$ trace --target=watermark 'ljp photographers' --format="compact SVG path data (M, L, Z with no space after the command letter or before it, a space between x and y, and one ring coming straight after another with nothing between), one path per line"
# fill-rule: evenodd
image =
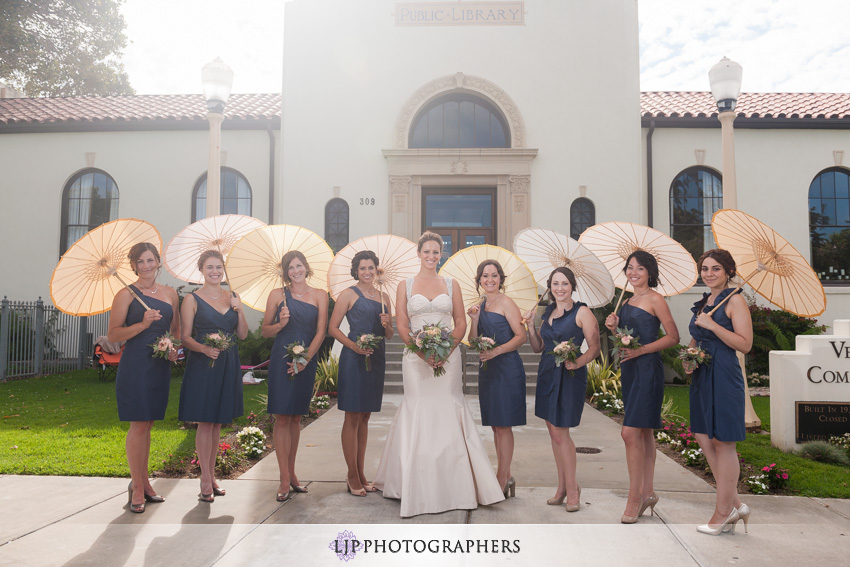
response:
M520 540L492 539L470 539L464 540L432 539L428 540L418 539L370 539L360 540L351 532L347 530L338 534L337 538L330 543L329 548L337 555L340 560L348 561L358 554L413 553L421 554L425 553L436 554L477 554L484 553L488 554L501 553L516 554L520 552Z

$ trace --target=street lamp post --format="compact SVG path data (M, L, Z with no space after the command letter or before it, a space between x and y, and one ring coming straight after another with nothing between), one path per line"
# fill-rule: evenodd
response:
M208 110L207 116L210 124L209 137L209 156L206 189L206 200L205 217L217 216L220 212L220 164L221 126L224 119L223 111L231 91L233 80L233 72L219 57L202 67L202 82Z
M712 94L716 102L718 111L718 117L721 123L722 157L723 208L730 209L738 209L734 143L734 130L733 123L736 115L735 111L737 100L740 95L742 79L742 69L741 65L724 57L709 70L709 80ZM746 377L745 357L741 352L737 352L745 387L745 423L747 427L761 427L761 421L753 408Z

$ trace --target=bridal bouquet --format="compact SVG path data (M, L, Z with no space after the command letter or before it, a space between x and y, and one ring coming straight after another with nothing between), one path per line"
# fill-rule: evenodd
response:
M290 380L294 380L295 376L299 371L298 368L298 364L306 364L310 361L306 354L306 349L302 341L296 341L286 346L286 354L291 360L293 369L293 373L290 377Z
M411 343L405 346L405 350L414 353L422 353L425 359L433 358L437 360L445 362L448 358L454 345L454 339L451 335L451 330L447 327L434 324L424 326L421 330L411 332ZM436 367L434 370L434 377L441 376L447 371L442 367Z
M233 345L233 337L220 330L220 331L214 333L210 333L203 337L203 343L206 345L211 346L221 351L226 351ZM209 367L214 367L215 363L215 359L210 359Z
M613 343L611 354L614 360L618 363L621 359L621 351L626 350L636 350L642 346L634 335L634 331L626 327L621 328L617 327L615 334L610 338Z
M469 349L478 352L484 352L492 350L499 346L496 342L494 338L483 336L478 336L469 340ZM482 369L486 370L487 366L487 361L481 361L480 366Z
M711 356L698 345L691 347L683 348L679 351L678 356L679 360L681 361L686 373L690 374L694 372L698 366L710 362Z
M379 336L369 333L364 333L359 336L355 342L356 346L361 349L365 349L374 350L379 346L384 339L384 337ZM371 371L370 355L365 355L365 367L366 371Z
M553 354L555 358L555 366L558 367L567 361L574 362L581 355L580 347L575 344L572 338L566 341L563 341L556 345L548 354ZM574 371L570 369L570 374L573 375Z
M181 345L170 332L166 332L165 334L156 339L156 340L153 344L149 345L153 351L152 358L160 358L167 359L171 352L177 349Z

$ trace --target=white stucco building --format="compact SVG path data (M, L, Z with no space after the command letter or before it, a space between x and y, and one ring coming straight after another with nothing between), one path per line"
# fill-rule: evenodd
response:
M710 93L640 92L636 0L445 2L296 0L286 4L283 95L234 95L227 107L222 142L224 160L222 212L246 212L266 222L300 224L322 234L334 247L368 234L393 233L414 239L426 228L442 233L453 251L468 244L491 243L511 249L514 234L530 225L575 235L596 222L619 220L647 224L684 242L696 255L711 244L706 227L722 202L722 166L719 123ZM195 218L196 189L206 176L207 137L202 96L165 96L0 100L0 229L2 233L0 294L16 299L47 297L50 275L67 240L98 218L138 217L154 222L166 241ZM739 99L735 134L739 208L775 228L816 265L827 288L827 311L820 319L824 324L850 314L850 94L743 93ZM95 198L86 203L89 216L80 216L74 192L87 183L109 184L113 180L119 203L114 210ZM670 299L677 320L682 327L701 288Z

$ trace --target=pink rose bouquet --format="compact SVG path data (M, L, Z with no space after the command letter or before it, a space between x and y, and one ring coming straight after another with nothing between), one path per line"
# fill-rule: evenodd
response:
M384 337L379 336L369 333L364 333L359 336L355 342L356 346L361 349L367 350L365 349L373 350L379 346L384 339ZM371 371L370 355L365 355L365 367L366 371Z
M484 352L492 350L499 346L493 338L485 336L478 336L469 340L469 349L478 352ZM486 370L487 366L487 361L481 361L480 366L481 368Z
M149 345L152 349L153 353L152 354L153 358L160 358L167 359L171 352L176 350L181 345L170 332L166 332L165 334L156 339L156 340L153 344Z
M635 336L633 330L626 327L621 328L617 327L615 334L610 338L613 343L611 354L614 360L618 363L621 359L621 351L628 350L634 350L638 349L642 346Z
M233 344L233 337L227 334L223 331L219 330L218 332L210 333L203 338L203 343L206 345L211 346L221 351L227 351ZM215 363L215 359L210 359L209 367L214 367Z

